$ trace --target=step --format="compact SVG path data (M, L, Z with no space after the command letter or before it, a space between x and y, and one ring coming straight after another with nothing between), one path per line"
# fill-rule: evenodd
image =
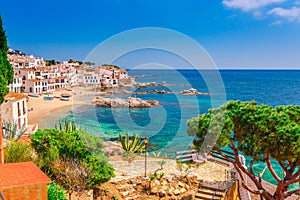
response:
M218 192L217 191L215 195L215 192L216 191L210 190L203 190L199 189L198 191L199 195L200 193L203 194L209 195L213 196L214 195L217 197L223 197L224 193L219 191Z
M226 191L226 190L222 188L212 187L201 185L199 188L199 189L208 190L216 191L217 190L223 193Z
M195 195L195 199L208 200L212 199L213 196L211 195L196 193ZM222 199L220 197L216 197L214 198L215 200Z

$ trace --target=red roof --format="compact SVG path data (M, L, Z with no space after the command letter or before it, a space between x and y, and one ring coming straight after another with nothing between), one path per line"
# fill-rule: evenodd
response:
M14 163L0 164L0 188L4 188L18 186L43 183L47 184L52 182L51 181L36 165L31 162L22 162L18 163Z
M22 93L17 93L9 91L9 92L5 97L6 100L17 100L21 99L26 98L26 95Z

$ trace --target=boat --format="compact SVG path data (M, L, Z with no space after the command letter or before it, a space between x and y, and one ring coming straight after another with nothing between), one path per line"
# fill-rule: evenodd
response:
M67 93L64 93L60 95L62 96L60 97L67 98L71 97L71 95Z
M54 97L52 96L44 96L44 98L43 96L44 100L53 100Z
M69 101L69 97L61 97L60 100L65 101Z
M39 94L35 93L31 93L29 94L28 95L28 96L38 98L39 96Z

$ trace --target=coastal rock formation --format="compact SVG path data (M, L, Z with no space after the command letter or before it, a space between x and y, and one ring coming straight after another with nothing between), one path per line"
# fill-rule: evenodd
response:
M111 84L108 82L101 82L101 88L112 88L113 87L112 84Z
M166 86L189 86L189 84L173 84L167 83L164 81L161 83L152 82L148 83L135 83L135 87L138 88L144 88L151 87Z
M151 107L151 104L146 101L139 99L141 98L136 98L130 97L128 99L129 107L132 108L140 108L147 107Z
M139 98L129 97L128 99L114 98L106 98L98 96L93 101L96 105L105 107L120 108L124 107L133 108L145 108L153 106L159 105L159 102L155 100L143 100Z
M200 92L196 90L198 89L191 88L190 89L181 91L180 93L179 91L179 94L186 95L201 95L199 94L204 95L209 95L209 93L205 92Z
M119 87L134 87L132 86L136 85L136 83L134 79L134 78L129 77L129 78L124 79L120 79L119 83Z

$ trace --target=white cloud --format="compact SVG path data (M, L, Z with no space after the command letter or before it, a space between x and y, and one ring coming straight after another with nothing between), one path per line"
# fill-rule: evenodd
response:
M282 23L282 21L281 20L277 20L269 25L274 26L275 26L283 24Z
M267 6L271 4L280 3L281 3L287 0L224 0L222 1L223 5L224 5L230 8L239 9L246 12L247 11L253 10Z
M288 19L289 21L300 20L300 7L293 7L289 9L281 8L282 7L278 7L274 8L268 12L269 15L273 14L284 18Z

